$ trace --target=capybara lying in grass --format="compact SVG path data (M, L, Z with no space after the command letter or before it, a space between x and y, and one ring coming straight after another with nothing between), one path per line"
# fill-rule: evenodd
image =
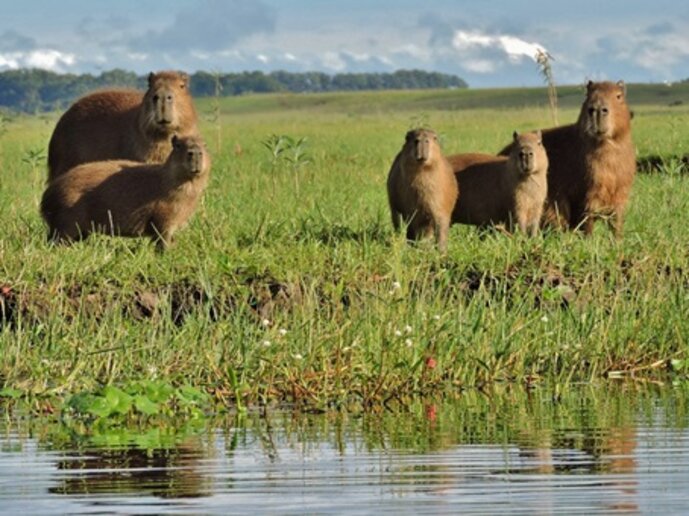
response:
M542 144L541 132L514 134L510 157L493 157L489 160L485 154L454 155L447 159L462 165L456 173L460 194L452 215L452 222L482 226L504 223L512 230L516 224L522 231L535 235L539 227L547 192L548 157Z
M398 232L402 223L407 224L407 239L414 240L427 236L434 232L437 244L441 251L446 251L452 210L458 195L458 189L451 166L443 155L435 132L427 129L418 129L407 132L403 148L396 156L389 173L387 181L388 196L393 225Z
M198 137L171 138L172 139L172 151L164 164L145 164L121 160L94 162L75 167L49 183L41 201L41 213L49 228L48 238L56 242L73 241L86 238L92 231L117 236L149 236L162 250L171 243L173 234L186 224L207 184L210 171L210 160L202 140Z
M145 93L134 90L106 90L93 93L79 99L64 113L57 123L49 144L48 159L48 181L51 181L68 170L83 163L118 159L150 163L162 163L171 152L170 140L173 135L184 136L198 134L196 113L189 89L188 74L175 72L150 73L148 80L148 89Z
M588 82L586 96L577 123L543 131L543 140L550 162L548 178L548 197L544 219L546 223L572 228L582 227L586 234L591 234L595 218L605 217L617 236L622 234L624 213L636 171L635 151L631 136L631 115L625 98L626 94L624 82ZM504 156L509 153L512 144L501 151Z

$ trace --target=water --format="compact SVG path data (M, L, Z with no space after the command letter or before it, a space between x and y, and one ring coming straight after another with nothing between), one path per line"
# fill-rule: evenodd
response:
M452 402L419 403L404 411L362 415L278 413L229 417L171 427L160 423L132 428L71 426L43 419L8 417L0 426L0 511L5 514L226 514L277 513L282 514L465 513L506 514L689 513L689 394L684 390L602 386L577 389L559 396L549 392L524 393L508 390L490 395L467 394Z

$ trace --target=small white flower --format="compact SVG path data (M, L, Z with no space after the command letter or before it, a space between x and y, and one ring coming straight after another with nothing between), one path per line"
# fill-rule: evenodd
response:
M263 346L265 347L269 347L271 346L271 342L268 340L264 340L262 343Z
M394 281L392 284L392 288L396 290L401 289L401 283L397 281Z
M156 375L157 371L157 367L152 365L148 367L148 373L151 375Z
M394 334L396 337L400 337L402 336L402 332L399 330L395 330Z
M440 315L434 315L433 318L435 321L439 321L441 319Z
M410 325L406 325L404 329L404 331L408 334L412 332L412 327Z
M269 319L263 319L261 322L262 326L266 327L270 326L271 323Z
M406 339L405 342L406 347L411 348L413 344L413 341L410 339Z
M549 320L547 316L548 315L543 315L540 319L543 323L547 323Z
M303 358L304 357L300 354L295 354L294 353L293 358L297 360L302 360Z
M285 336L287 334L287 330L284 328L280 328L278 331L279 335L281 336Z
M342 348L342 352L345 353L349 352L350 350L351 352L351 347L347 346L346 346Z

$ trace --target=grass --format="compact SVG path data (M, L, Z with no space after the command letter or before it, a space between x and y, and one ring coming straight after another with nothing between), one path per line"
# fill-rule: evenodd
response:
M637 176L623 239L617 243L601 225L588 240L575 233L550 233L534 239L497 233L479 234L471 227L452 227L448 256L442 257L429 245L411 246L391 231L384 185L388 169L408 127L423 122L440 132L446 152L498 151L514 131L550 125L544 89L259 96L222 99L218 118L210 99L198 101L213 160L212 179L202 205L174 248L160 257L147 241L96 237L66 248L50 247L37 209L46 176L41 150L45 150L57 115L14 119L0 138L0 310L0 387L39 398L59 398L66 394L157 379L203 388L221 405L293 402L315 407L372 405L506 382L563 384L620 376L665 379L671 366L689 360L688 227L682 216L689 208L686 179L669 160L659 174ZM629 86L635 116L634 135L639 155L680 156L686 152L689 109L659 87ZM279 164L263 143L273 135L289 135L309 156L308 162ZM581 92L560 87L560 121L574 121ZM684 86L666 90L683 99L689 92Z

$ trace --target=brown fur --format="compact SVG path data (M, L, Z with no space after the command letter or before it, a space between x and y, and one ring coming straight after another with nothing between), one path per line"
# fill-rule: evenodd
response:
M587 93L577 123L543 131L543 141L550 160L550 168L548 178L548 197L544 221L549 224L572 228L582 227L586 234L591 233L595 219L605 217L617 236L622 234L624 212L636 171L635 151L631 137L631 115L625 99L625 88L622 82L588 82ZM502 150L501 154L508 153L511 145Z
M163 163L171 151L170 143L172 135L189 136L198 134L196 113L188 86L189 80L187 74L175 72L150 73L148 90L144 93L134 90L106 90L90 94L78 100L62 115L55 128L49 144L48 159L48 181L52 181L61 174L82 163L119 159L151 163Z
M180 228L184 226L192 214L209 178L210 160L202 140L197 137L172 138L172 151L164 164L145 164L122 160L94 162L77 166L49 183L41 201L41 212L49 228L48 239L57 242L73 241L85 238L93 231L117 236L149 236L162 249L171 243L172 236Z
M443 155L436 135L433 131L425 129L417 129L408 132L402 149L396 156L389 173L387 181L388 196L393 226L398 232L402 223L407 224L407 238L414 240L435 233L436 243L442 251L446 250L452 210L458 195L458 189L451 166Z
M490 157L482 154L456 155L452 161L466 166L457 170L456 176L461 194L453 211L452 222L482 226L504 223L512 230L516 225L523 231L535 235L538 230L547 193L548 158L541 140L541 132L515 134L510 157Z

